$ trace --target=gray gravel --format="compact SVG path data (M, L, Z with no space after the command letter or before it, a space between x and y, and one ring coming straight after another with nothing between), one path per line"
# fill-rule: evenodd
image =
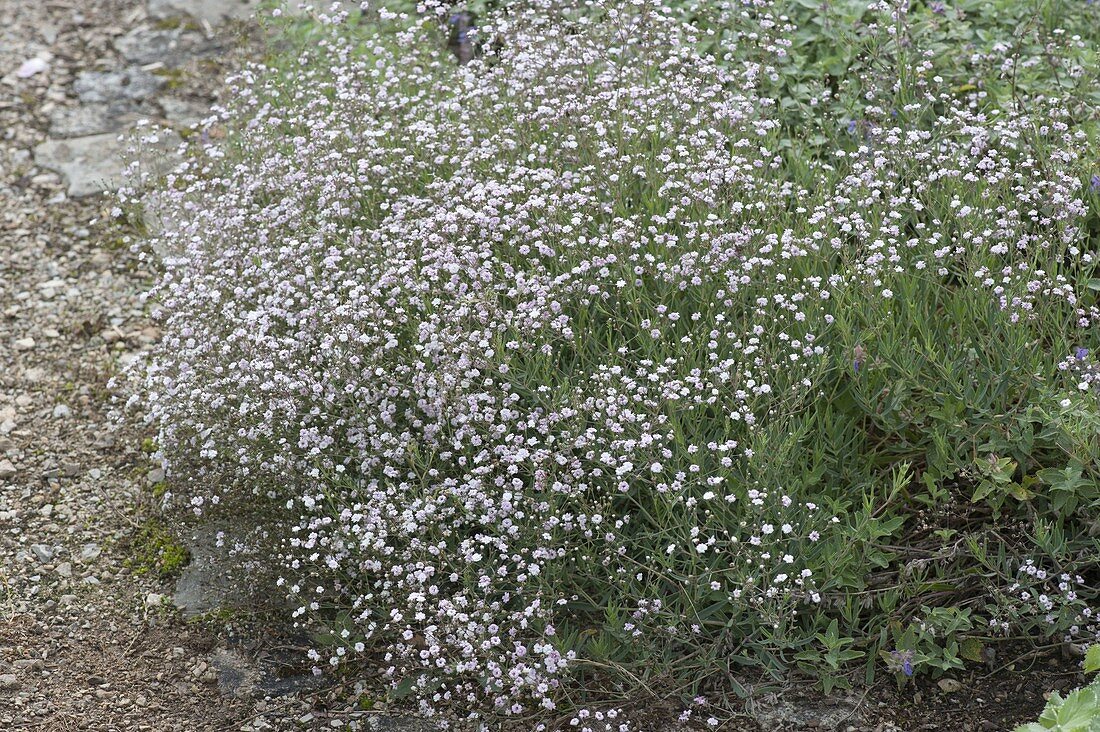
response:
M123 160L118 139L141 116L180 128L202 116L232 59L230 38L209 26L196 30L193 20L159 23L141 0L0 0L0 613L0 730L175 731L301 729L298 720L314 708L315 698L264 699L262 694L240 691L258 673L252 664L257 648L238 652L224 622L185 622L171 605L174 584L139 570L134 549L143 522L156 514L147 475L156 470L140 447L144 435L138 425L117 425L109 416L107 380L159 337L139 297L155 273L130 253L119 231L103 223L113 200L99 193L116 185ZM166 146L179 141L166 134Z
M245 19L253 14L258 4L258 0L149 0L149 11L154 18L168 18L184 14L204 24L215 25L228 19Z

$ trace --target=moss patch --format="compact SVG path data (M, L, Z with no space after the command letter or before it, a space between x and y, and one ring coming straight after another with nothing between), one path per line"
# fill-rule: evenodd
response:
M158 30L173 30L180 29L186 31L203 31L202 27L195 21L179 16L174 16L160 19L154 22L153 27Z
M150 519L134 533L129 542L129 556L125 562L135 575L153 574L163 579L171 578L177 576L190 560L190 552L177 539L162 521L155 519Z
M165 88L169 90L174 90L182 87L187 77L186 72L180 69L172 68L161 68L151 71L155 75L165 79Z

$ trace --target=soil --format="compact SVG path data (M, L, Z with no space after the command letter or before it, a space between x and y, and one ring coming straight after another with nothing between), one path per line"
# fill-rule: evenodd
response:
M868 697L868 718L876 721L875 729L895 729L915 732L919 730L956 730L960 732L1002 732L1036 719L1046 703L1046 696L1053 690L1065 692L1083 685L1086 680L1081 672L1080 658L1063 656L1060 651L1029 652L1027 648L1019 647L1012 649L1002 649L1002 653L1018 659L1005 664L997 663L992 670L984 668L950 676L959 683L959 691L946 694L934 680L924 679L902 690L882 684Z
M144 451L141 425L124 425L110 418L109 378L158 337L140 297L154 273L102 224L113 201L108 195L73 198L69 180L37 163L37 152L47 140L123 131L137 115L159 117L207 107L234 55L208 52L216 38L227 38L220 48L232 47L231 36L189 31L205 50L179 60L178 68L157 64L123 78L152 78L153 97L127 83L111 87L112 72L135 67L120 51L120 39L136 29L147 44L164 25L148 17L144 4L135 0L0 0L0 730L200 731L299 728L294 721L312 705L312 700L239 698L220 689L212 656L227 643L227 627L209 618L187 623L163 603L171 594L171 577L161 575L162 546L149 548L152 559L134 561L145 523L155 518L153 486L156 468Z
M726 732L947 732L1009 732L1019 725L1037 719L1052 689L1064 694L1087 682L1081 671L1080 658L1063 655L1060 649L1034 649L1022 643L1001 648L1008 661L995 663L991 668L968 663L966 670L945 675L946 680L918 677L899 688L892 677L881 675L872 687L838 690L826 696L810 682L758 683L751 697L743 702L741 715L714 728L706 724L708 713L705 706L695 708L687 724L678 723L679 705L640 702L628 711L647 730L675 730L697 732L716 729ZM749 679L741 679L745 686L753 687Z

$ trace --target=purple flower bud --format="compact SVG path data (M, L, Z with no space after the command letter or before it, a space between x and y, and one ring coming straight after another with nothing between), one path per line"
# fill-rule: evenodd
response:
M853 350L853 370L858 373L859 370L865 360L866 356L865 351L861 345L857 345Z
M906 677L912 677L914 670L912 663L913 655L913 651L909 650L895 650L890 652L890 657L887 662L888 667L895 673L899 672L903 673Z

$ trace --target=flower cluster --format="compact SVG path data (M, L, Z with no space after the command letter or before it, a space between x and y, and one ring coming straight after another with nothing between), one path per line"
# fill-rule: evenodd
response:
M1079 346L1067 357L1058 364L1058 369L1068 376L1076 390L1085 394L1100 392L1100 365L1090 355L1089 349Z
M989 622L990 627L1000 632L1006 632L1030 622L1048 626L1050 635L1059 635L1064 642L1087 645L1100 642L1100 611L1089 603L1095 589L1079 574L1050 572L1033 560L1025 560L1018 569L1016 581L1004 590L1004 609L992 616Z
M699 51L700 34L653 0L601 3L599 10L547 0L514 5L471 30L479 52L457 65L446 45L448 7L432 5L416 16L381 14L359 26L335 9L289 73L256 64L233 79L233 103L216 121L231 130L229 151L210 140L157 193L164 272L151 294L165 337L145 366L140 402L158 434L167 474L195 513L212 514L254 501L267 501L283 587L300 622L325 622L334 642L310 653L319 667L361 658L430 714L445 709L524 716L557 708L573 675L659 657L671 665L695 663L693 648L782 647L822 602L847 485L824 485L819 471L800 472L808 423L798 421L831 378L863 378L878 356L854 339L855 313L887 323L928 292L950 292L1011 329L1044 317L1089 327L1098 311L1079 299L1069 272L1095 265L1094 253L1079 247L1085 183L1075 174L1080 136L1058 104L1044 101L1041 112L981 113L930 83L909 113L933 113L931 127L865 122L857 138L821 159L793 163L783 146L776 101L760 92L757 64L724 63Z

